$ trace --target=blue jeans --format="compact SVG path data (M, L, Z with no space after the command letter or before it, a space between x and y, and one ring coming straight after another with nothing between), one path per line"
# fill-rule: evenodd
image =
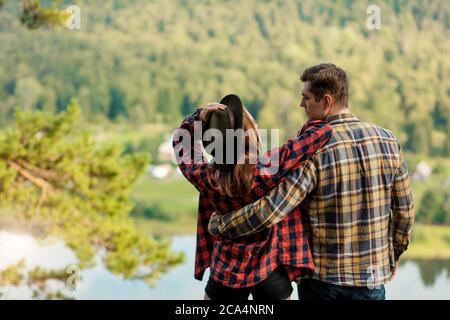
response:
M313 279L302 279L298 287L299 300L385 300L385 289L384 285L380 285L379 287L371 289L366 287L351 287L335 285Z

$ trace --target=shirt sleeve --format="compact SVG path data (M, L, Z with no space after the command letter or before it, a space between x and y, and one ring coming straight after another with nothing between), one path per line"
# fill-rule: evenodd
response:
M297 133L296 137L287 141L280 147L268 151L260 157L254 171L254 177L253 194L257 194L259 198L275 187L286 177L295 170L305 161L309 159L321 148L328 142L332 135L333 127L322 121L308 121Z
M410 187L407 167L403 156L403 152L400 146L400 167L394 179L391 198L391 203L393 231L393 245L395 258L397 262L401 254L407 249L410 239L410 235L414 219L414 207L412 195Z
M202 123L199 117L200 109L197 109L193 114L185 118L178 129L176 129L173 135L172 142L175 158L176 161L180 170L187 180L196 187L198 191L202 192L211 188L207 178L208 176L207 171L208 165L203 155L203 151L201 147L202 127Z
M316 167L312 158L304 163L275 188L271 190L268 194L256 201L240 209L224 215L213 214L208 225L208 230L211 235L216 236L224 236L230 238L237 238L257 233L265 229L273 226L285 218L287 214L299 205L303 200L315 187L317 183L316 174Z

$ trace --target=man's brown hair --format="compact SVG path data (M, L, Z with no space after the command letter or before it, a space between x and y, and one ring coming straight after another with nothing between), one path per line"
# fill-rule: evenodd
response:
M329 94L334 97L336 103L348 108L349 85L346 72L342 69L331 63L323 63L306 68L300 78L303 83L309 81L311 85L310 90L317 101L323 98L324 94Z

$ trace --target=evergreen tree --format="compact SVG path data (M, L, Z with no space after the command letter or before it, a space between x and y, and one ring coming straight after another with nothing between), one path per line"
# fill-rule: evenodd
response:
M181 261L182 256L169 251L170 242L158 240L137 231L129 214L133 206L129 198L130 189L144 170L148 162L148 157L144 154L131 154L123 155L123 147L116 145L100 145L95 142L89 133L80 131L77 126L80 118L80 109L75 100L64 111L56 116L40 111L16 109L13 125L0 131L0 201L3 207L7 206L16 219L23 221L30 227L37 226L42 230L41 236L51 236L61 239L77 255L79 267L84 268L94 265L96 253L102 252L102 260L108 269L127 278L138 278L152 284L163 271ZM64 270L46 271L38 268L27 274L13 268L2 271L0 286L25 282L34 285L34 279L43 283L50 279L63 280ZM47 286L43 285L40 292L45 292Z

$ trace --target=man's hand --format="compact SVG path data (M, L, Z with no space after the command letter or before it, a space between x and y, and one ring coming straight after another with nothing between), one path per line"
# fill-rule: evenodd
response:
M219 227L220 219L220 215L219 215L215 212L214 211L210 218L208 226L208 230L209 234L213 236L218 237L222 235Z
M391 274L390 281L394 280L395 277L397 272L398 266L398 261L396 262L394 267L391 267Z
M225 110L227 106L220 104L216 102L212 102L214 103L209 103L201 109L199 116L199 119L204 122L207 121L214 111L221 110Z

